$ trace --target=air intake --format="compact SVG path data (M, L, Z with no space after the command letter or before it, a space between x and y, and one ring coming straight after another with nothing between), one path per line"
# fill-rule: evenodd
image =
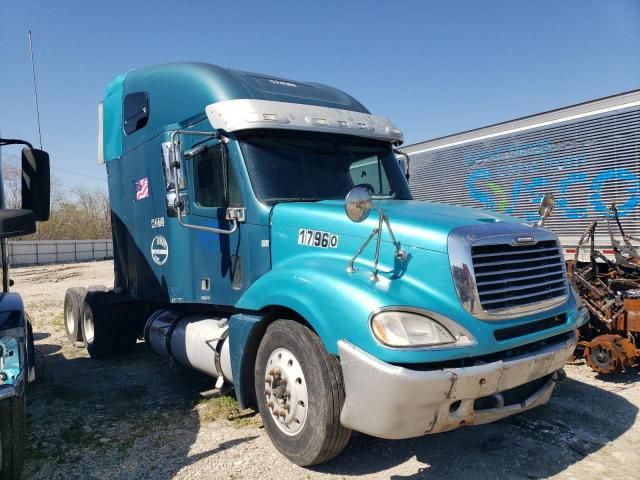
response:
M555 240L546 240L531 244L522 245L506 244L496 244L471 246L472 259L480 305L487 312L517 308L550 300L559 297L564 297L568 294L563 255L560 247Z
M491 224L477 224L458 228L449 233L448 250L454 284L462 306L475 317L484 320L508 320L549 310L560 305L568 299L569 291L563 253L556 236L548 230L515 222L499 222Z

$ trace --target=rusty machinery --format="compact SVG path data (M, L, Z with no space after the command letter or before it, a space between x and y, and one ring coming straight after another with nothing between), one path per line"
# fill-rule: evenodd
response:
M580 329L581 340L578 344L578 351L582 348L582 355L590 367L595 371L602 374L622 371L640 361L640 351L637 347L640 336L640 252L631 242L640 242L640 238L633 237L625 233L620 222L616 205L612 204L608 211L606 223L615 260L611 260L595 247L595 234L599 221L593 221L582 235L576 249L574 259L567 262L569 276L571 281L591 315L591 320ZM588 261L580 254L588 250Z

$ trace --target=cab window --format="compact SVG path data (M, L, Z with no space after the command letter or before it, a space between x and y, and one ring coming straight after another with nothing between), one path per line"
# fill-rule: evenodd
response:
M193 163L195 191L195 204L200 207L218 207L237 206L241 205L239 188L234 173L227 160L226 151L222 144L217 144L201 151L193 157Z

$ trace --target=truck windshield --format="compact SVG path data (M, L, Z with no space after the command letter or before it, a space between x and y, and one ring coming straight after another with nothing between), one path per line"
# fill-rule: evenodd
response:
M402 199L411 199L411 195L401 170L389 144L384 142L341 135L262 130L245 132L237 136L254 190L259 199L268 204L286 201L314 201L328 199L342 199L354 185L368 189L373 198Z

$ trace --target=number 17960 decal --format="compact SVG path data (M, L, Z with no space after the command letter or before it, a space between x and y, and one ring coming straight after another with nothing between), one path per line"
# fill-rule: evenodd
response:
M308 229L299 229L298 240L297 242L299 245L312 246L323 248L337 248L339 239L338 235L326 232Z

